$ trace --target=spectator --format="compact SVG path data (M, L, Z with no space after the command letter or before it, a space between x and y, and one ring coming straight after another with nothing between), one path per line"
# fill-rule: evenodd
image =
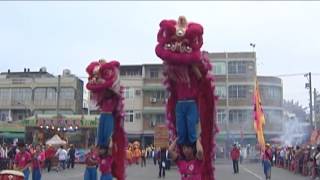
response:
M68 156L69 158L67 168L69 168L71 164L71 169L72 168L74 168L75 158L75 150L74 145L71 145L69 151L68 152Z
M12 169L13 167L15 157L18 150L17 151L17 146L15 144L11 144L13 145L11 146L9 151L8 151L7 155L10 160L9 161L9 169Z
M152 152L152 156L154 164L155 166L157 162L157 152L155 148L153 148Z
M165 174L166 158L166 150L165 148L161 148L160 151L159 151L157 156L159 168L159 178L163 177L164 178L165 178Z
M147 159L146 155L147 157L146 149L142 148L141 153L141 167L146 167L146 157Z
M232 149L230 153L233 164L233 166L234 174L239 173L239 164L240 152L236 145L237 144L234 144Z
M60 147L56 153L55 155L58 156L59 161L60 165L59 168L62 168L63 170L65 169L65 165L66 161L68 155L67 152L63 147L64 146L60 146Z

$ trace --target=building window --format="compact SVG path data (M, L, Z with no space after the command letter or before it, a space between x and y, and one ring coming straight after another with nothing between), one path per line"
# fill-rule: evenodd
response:
M57 96L56 93L56 88L46 88L46 99L51 100L55 100Z
M232 123L243 123L247 121L252 121L252 111L248 110L230 110L229 113L229 122Z
M246 98L247 96L248 86L244 85L230 85L229 88L229 98Z
M134 98L135 90L134 88L126 87L124 90L125 99L133 99Z
M151 94L152 98L156 98L158 100L164 100L166 98L165 91L152 91L152 96Z
M134 122L134 114L133 110L127 110L125 114L125 121L128 122Z
M155 79L159 78L159 68L150 68L150 78Z
M280 87L272 86L265 86L261 85L260 88L260 89L262 96L263 97L267 99L281 99L281 89Z
M10 100L10 89L8 88L0 88L0 102L6 102Z
M225 86L217 85L215 88L215 93L219 98L220 99L226 99L226 87Z
M34 91L34 99L35 101L48 100L56 100L56 89L54 88L36 88Z
M225 75L226 73L226 63L224 62L214 62L213 65L213 74L218 75Z
M245 74L247 71L247 66L246 68L247 64L246 61L231 61L233 62L229 62L228 65L228 73L231 74Z
M137 96L141 96L142 92L140 89L135 89L135 95Z
M120 70L120 75L123 76L141 76L141 71L139 70Z
M156 116L156 120L157 124L161 124L165 123L165 115L163 114L157 114Z
M219 109L217 112L217 116L218 124L224 124L226 119L226 111L224 110Z
M16 104L17 104L25 102L30 102L32 98L32 89L30 88L12 88L11 98L13 103Z
M73 88L61 88L60 95L60 99L69 100L74 100L75 98L75 89Z

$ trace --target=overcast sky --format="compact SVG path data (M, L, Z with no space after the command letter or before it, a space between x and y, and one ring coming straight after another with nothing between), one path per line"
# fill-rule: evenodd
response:
M200 23L204 26L204 44L203 49L210 52L237 51L253 51L249 44L252 42L256 44L258 75L276 76L283 74L305 73L309 72L316 73L313 77L313 87L320 89L320 26L319 22L320 16L320 2L223 2L144 2L90 2L86 1L80 2L36 2L0 2L0 71L21 71L25 67L36 70L43 66L47 67L48 71L56 75L67 67L75 74L82 77L86 76L85 67L91 61L101 57L108 59L117 59L123 64L161 63L154 53L156 42L156 35L159 29L159 22L163 19L176 19L180 15L185 15L188 20ZM284 98L297 100L304 106L308 106L308 92L304 87L307 79L302 76L282 77L284 88Z

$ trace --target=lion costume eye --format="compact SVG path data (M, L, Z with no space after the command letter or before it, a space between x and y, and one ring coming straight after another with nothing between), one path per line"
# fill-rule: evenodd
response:
M112 76L114 72L113 69L106 69L105 72L105 76L107 77L111 77Z

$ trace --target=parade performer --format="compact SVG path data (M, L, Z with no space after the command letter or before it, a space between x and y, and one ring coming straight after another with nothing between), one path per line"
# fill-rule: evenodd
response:
M177 139L170 145L169 150L169 152L171 156L173 161L175 161L181 175L181 180L201 180L201 166L203 158L203 148L199 140L197 140L196 147L195 149L193 146L187 145L183 145L182 147L182 151L181 155L178 154L176 150Z
M99 169L101 174L100 179L101 180L112 180L113 178L111 171L112 167L111 167L114 160L114 158L112 156L112 141L113 140L109 141L110 145L109 148L100 148L99 153Z
M94 61L85 69L89 75L88 82L86 86L88 90L90 90L92 99L95 101L100 111L100 115L98 129L98 136L97 140L99 148L108 151L108 145L111 140L113 141L112 151L113 159L112 170L112 174L119 180L124 180L125 162L125 158L126 154L125 150L126 146L126 139L125 133L123 127L123 106L124 108L123 99L123 89L120 84L119 62L115 61L106 62L103 58L98 61Z
M195 147L198 138L197 133L199 119L200 119L201 131L200 135L204 153L204 157L201 166L201 172L202 180L214 180L214 170L212 166L212 160L214 156L215 143L214 141L215 135L218 131L215 118L216 102L216 96L214 96L214 85L213 76L209 73L212 67L209 61L208 52L201 52L200 49L203 43L202 37L203 29L201 25L196 23L188 23L185 17L181 16L178 21L172 20L163 20L160 24L160 29L157 36L158 43L155 50L158 57L162 59L164 63L164 75L165 79L164 83L170 95L166 106L166 114L168 121L168 127L170 131L170 138L172 142L177 137L177 144L181 152L182 146L190 146Z
M31 161L32 161L30 153L27 151L26 150L24 142L19 142L18 144L19 154L18 152L15 156L15 162L14 169L18 170L23 172L24 176L24 180L28 180L29 178L30 172L29 168L31 165Z
M129 165L131 165L133 162L133 157L132 148L132 144L130 143L129 142L128 147L126 151L126 156L128 164Z
M263 154L263 158L262 160L264 172L266 179L266 180L270 180L271 178L271 167L272 155L272 151L270 147L270 144L266 144L265 146L265 150Z
M97 180L97 169L99 157L95 147L94 145L90 148L90 152L89 152L85 155L85 159L86 169L84 175L84 180Z
M132 151L133 157L133 163L138 164L139 164L139 163L141 159L141 155L140 144L138 141L134 141L136 142L133 142L133 153Z
M41 151L41 148L39 144L37 146L36 144L35 150L32 154L32 166L31 164L32 170L32 180L41 180L41 169L43 165L43 163L45 159L44 155Z

